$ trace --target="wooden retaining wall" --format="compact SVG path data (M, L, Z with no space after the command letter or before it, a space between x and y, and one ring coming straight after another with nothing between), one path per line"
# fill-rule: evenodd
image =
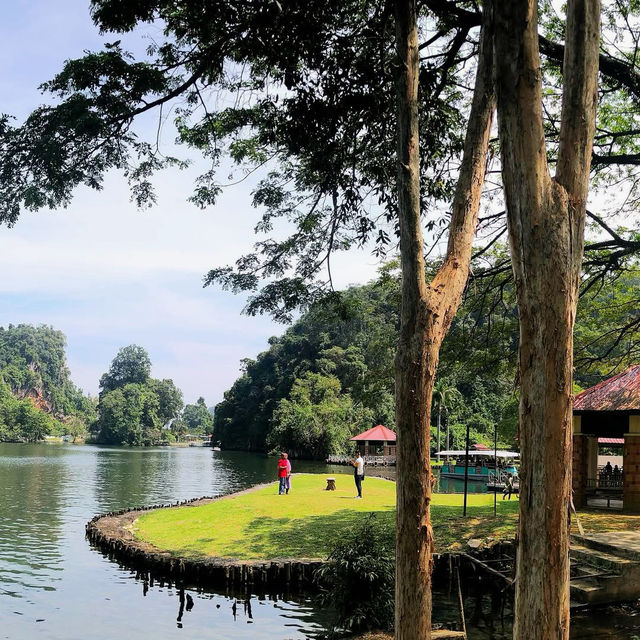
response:
M220 496L216 498L205 497L168 504L121 510L96 516L86 524L86 536L90 542L108 556L133 569L149 571L157 577L197 585L260 590L276 589L297 590L307 590L314 585L313 577L315 570L323 564L322 559L284 559L247 561L209 557L180 557L157 549L148 543L136 539L131 531L131 526L138 517L144 513L155 509L194 506L229 496Z
M226 589L265 592L281 590L289 592L300 592L318 589L313 573L325 562L321 559L236 560L211 557L182 557L158 550L152 545L136 539L132 532L132 525L139 516L146 512L157 509L195 506L239 494L235 493L214 497L203 497L174 503L121 510L95 516L86 526L86 537L96 547L111 558L132 569L147 572L159 579L197 586L208 586ZM464 573L475 573L476 569L462 561L461 554L434 554L434 581L452 573L452 567L461 567ZM485 549L470 551L476 558L487 559L514 555L513 543L504 542ZM257 489L253 487L241 493Z

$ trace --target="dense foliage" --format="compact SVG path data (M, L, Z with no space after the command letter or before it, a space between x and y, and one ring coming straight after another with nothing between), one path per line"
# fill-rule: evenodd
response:
M144 384L150 379L151 365L151 361L147 352L141 347L137 345L130 345L121 349L113 360L110 366L109 371L102 376L100 380L101 393L107 393L115 389L126 386L128 384Z
M66 205L79 184L100 190L106 173L116 168L130 180L133 198L142 206L155 200L151 176L165 166L187 166L188 162L166 155L156 131L145 140L133 131L137 118L154 114L162 124L174 112L178 140L195 156L205 157L207 169L196 179L191 200L203 208L214 203L223 188L253 174L261 178L252 196L259 212L256 227L259 238L254 250L231 266L212 269L206 279L236 290L255 291L246 309L287 319L295 308L331 288L331 255L359 244L373 243L379 253L394 244L396 235L394 82L397 70L392 5L354 0L312 0L283 2L195 2L167 0L91 0L89 4L96 27L109 37L103 49L67 61L61 71L41 88L55 98L33 111L19 127L9 116L0 116L0 222L14 224L21 211ZM640 10L637 3L603 2L598 132L595 137L593 187L605 194L603 209L590 215L596 230L586 248L605 272L617 271L617 257L640 249L640 236L632 224L617 228L620 213L636 215L638 196L637 168L640 158L637 134L639 43L637 35ZM430 230L446 221L448 204L459 166L457 162L477 50L481 11L477 2L430 0L418 4L420 27L420 99L421 209ZM551 163L557 146L565 15L555 3L540 2L542 68L545 83L544 106ZM504 209L499 197L480 225L481 244L492 243L504 233ZM124 45L151 31L150 46L132 46L140 53L133 55ZM227 180L229 161L237 166L233 180Z
M94 411L93 404L71 381L65 355L66 339L63 333L50 327L21 324L0 328L0 440L23 440L36 441L49 434L60 435L73 431L74 437L82 435L87 422L92 419Z
M398 323L399 283L394 263L388 264L374 283L352 288L315 305L280 337L270 339L270 348L253 359L244 360L244 370L216 408L214 437L226 448L269 450L283 448L297 456L320 457L346 450L349 436L379 423L394 427L393 360ZM475 276L468 287L462 307L442 348L434 401L432 449L436 452L438 414L441 422L440 449L445 449L448 429L450 448L463 448L467 424L473 441L493 445L495 424L500 446L517 447L517 407L516 382L518 335L517 309L510 271L496 269L505 255L498 249L487 261L486 255L474 265ZM590 287L587 275L578 311L575 342L577 388L585 388L630 365L638 356L639 301L640 271L632 260L618 277Z
M344 533L336 543L326 562L317 572L318 581L323 587L320 601L336 612L333 626L335 631L388 630L393 629L394 611L395 562L394 558L395 544L394 530L387 522L378 520L375 514L370 514L363 522Z
M216 406L214 418L214 439L219 440L224 448L259 450L293 444L287 439L280 442L271 434L274 410L287 420L288 427L277 426L283 438L290 438L296 413L300 416L319 400L311 397L312 379L306 374L319 374L324 380L314 379L318 383L329 383L335 411L344 415L349 400L358 416L368 409L370 425L380 422L388 424L393 421L393 380L389 375L393 362L397 317L397 287L393 278L384 273L376 285L350 289L340 297L315 305L281 336L270 339L270 348L253 360L245 359L243 374L225 394L223 401ZM325 444L325 449L336 451L346 446L340 434L340 440ZM312 454L299 443L291 448L305 455ZM296 392L291 395L295 384Z
M168 433L166 429L179 415L183 405L182 393L171 380L159 380L150 378L151 362L148 354L143 348L136 345L121 348L112 362L109 371L102 376L100 398L97 409L98 417L92 428L95 441L108 444L149 445L167 440Z
M54 414L67 415L90 411L90 403L82 393L71 381L65 353L66 339L63 333L47 326L36 327L24 324L0 327L0 376L17 397L31 397L42 401Z
M281 399L273 414L273 428L267 436L267 448L285 450L295 457L308 457L322 459L332 454L343 452L350 437L369 428L372 423L372 410L364 408L361 404L355 404L350 395L341 393L341 383L335 376L309 372L295 380L288 398Z
M213 430L213 416L207 406L204 398L200 397L195 404L187 404L184 409L182 415L182 421L184 422L187 432L194 435L204 435L211 434Z
M51 415L36 407L30 399L26 398L21 400L15 397L7 385L0 381L0 441L21 442L21 441L36 442L48 435L64 435L67 431L65 425ZM84 431L84 423L82 423L81 431ZM75 416L73 420L79 420Z

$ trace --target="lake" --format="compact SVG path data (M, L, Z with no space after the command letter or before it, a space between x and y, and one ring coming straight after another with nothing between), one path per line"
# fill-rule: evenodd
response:
M262 456L214 451L204 447L138 449L46 444L0 444L0 620L0 638L21 639L33 638L78 640L124 637L179 638L202 638L213 634L219 639L261 638L306 638L321 628L323 617L307 603L290 600L254 600L249 613L241 601L233 616L234 599L219 594L188 591L195 604L178 619L181 599L176 589L156 584L149 586L132 572L113 563L89 545L84 536L84 525L93 515L132 506L159 503L230 492L273 479L274 461ZM326 465L296 463L298 471L323 470Z
M202 447L141 449L45 444L0 444L0 639L82 640L145 637L156 640L214 637L218 640L277 640L311 638L323 629L327 613L315 607L311 600L288 597L253 598L247 603L236 599L226 594L185 590L184 598L173 586L148 582L134 572L111 561L89 545L84 536L84 525L93 515L119 509L231 492L273 479L275 461L264 456L230 452L216 452ZM510 638L510 604L483 585L464 585L469 640ZM617 608L614 625L610 613L592 613L575 618L571 637L632 639L640 625L635 608ZM445 587L434 595L434 618L444 622L456 619L458 608ZM294 461L294 471L332 473L338 469L319 463Z

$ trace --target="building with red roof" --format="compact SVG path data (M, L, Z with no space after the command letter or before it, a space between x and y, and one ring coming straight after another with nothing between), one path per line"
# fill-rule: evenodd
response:
M576 395L573 406L573 482L574 502L577 506L586 504L589 494L595 490L604 489L610 492L620 491L624 510L630 512L640 512L640 363L618 374ZM612 447L622 447L623 464L615 478L604 477L598 467L598 449L603 446Z
M360 434L349 439L356 442L357 447L362 455L379 456L395 456L396 452L396 433L383 425L378 425Z

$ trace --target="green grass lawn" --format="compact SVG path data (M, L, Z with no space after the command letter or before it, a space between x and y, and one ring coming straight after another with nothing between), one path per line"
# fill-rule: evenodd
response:
M324 558L345 528L361 523L367 513L373 512L390 527L394 527L395 497L395 483L374 477L367 477L363 485L364 500L354 500L355 490L352 474L335 474L337 491L324 491L327 474L298 474L293 477L291 494L278 496L277 483L237 496L194 507L180 507L149 512L137 519L135 537L151 543L158 548L182 555L196 556L205 555L236 559ZM432 516L437 551L464 547L468 538L513 537L517 516L517 499L510 502L498 500L498 518L493 518L493 494L469 494L468 499L468 517L462 518L462 496L458 494L434 494Z

